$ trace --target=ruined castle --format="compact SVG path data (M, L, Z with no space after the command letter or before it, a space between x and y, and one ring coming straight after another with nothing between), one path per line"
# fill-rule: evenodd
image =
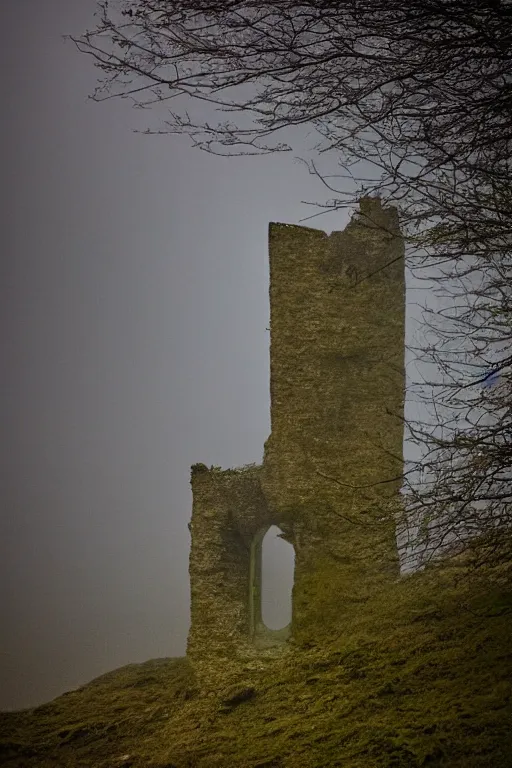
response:
M270 289L270 367L271 429L261 465L227 470L196 464L192 467L193 512L190 527L191 623L187 653L193 663L214 658L235 661L292 644L305 645L318 639L318 627L330 620L322 613L326 595L337 589L340 613L350 613L364 597L362 586L397 578L399 569L392 510L398 503L403 460L404 354L405 310L404 250L396 209L383 207L378 198L362 198L360 208L344 231L330 233L301 226L271 223L269 229ZM296 551L291 626L279 631L268 630L261 618L261 546L265 532L274 524Z

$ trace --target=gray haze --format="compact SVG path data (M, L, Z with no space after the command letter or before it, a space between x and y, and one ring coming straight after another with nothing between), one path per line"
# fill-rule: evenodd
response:
M262 544L262 575L261 594L262 618L266 626L272 629L280 629L288 625L292 619L292 592L294 580L294 551L291 544L280 538L280 529L275 526L271 526L265 535Z
M2 445L0 449L0 710L37 705L123 664L184 653L189 622L188 529L191 511L190 466L197 461L226 468L260 461L269 429L268 222L297 223L318 211L300 200L324 202L332 194L289 154L233 158L213 157L191 147L187 137L140 135L133 128L160 127L150 112L133 110L125 100L97 104L88 99L98 76L89 56L81 55L61 35L81 33L94 22L95 0L4 0L0 8L3 93L2 150L3 190L0 324ZM263 547L263 612L270 626L281 627L289 621L293 549L270 531ZM428 284L407 274L409 342L417 331ZM304 223L329 231L345 228L348 212L329 213ZM323 173L336 173L336 158L324 156ZM416 416L419 408L411 398L405 414ZM409 382L414 376L413 356L407 352ZM413 446L405 444L406 458L419 458Z
M146 137L132 131L147 126L150 114L131 110L127 102L96 104L87 99L97 76L90 59L60 37L67 33L79 34L93 23L94 0L4 0L0 7L3 92L2 149L3 184L1 290L2 413L0 559L1 566L0 709L14 709L42 703L109 670L131 662L184 653L189 620L188 523L191 514L190 465L197 461L226 467L261 461L263 444L269 433L268 224L270 220L297 223L313 211L300 200L325 200L324 187L288 155L245 158L215 158L190 147L186 137ZM341 212L306 222L328 231L344 228L347 218ZM277 580L283 556L275 556L272 573Z

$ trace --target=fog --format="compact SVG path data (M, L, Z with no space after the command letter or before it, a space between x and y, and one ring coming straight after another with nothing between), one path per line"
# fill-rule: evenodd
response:
M131 109L128 101L113 100L98 104L90 99L98 73L90 56L80 54L64 34L79 35L94 25L95 0L54 0L50 3L7 0L0 7L4 119L1 124L5 199L2 210L1 314L0 343L2 369L0 407L2 415L0 553L0 709L17 709L41 704L116 667L157 657L184 655L189 624L188 527L191 513L190 466L198 462L227 468L260 461L270 426L269 371L268 222L304 223L329 232L346 227L349 211L331 212L309 219L318 210L300 201L324 202L333 195L290 154L224 158L199 151L185 136L147 136L133 131L159 127L152 112ZM281 627L289 621L293 550L273 533L264 551L263 610L270 626ZM420 328L421 308L427 297L435 307L428 281L406 269L408 298L407 337L409 345ZM416 377L413 352L405 351L409 383ZM418 417L420 407L408 393L406 416ZM324 155L323 172L336 173L336 158ZM406 460L419 458L417 448L405 443ZM194 117L200 121L202 105L196 105Z
M241 158L213 157L191 147L186 136L144 136L132 130L147 127L148 114L132 110L126 102L95 103L88 99L97 78L91 59L61 37L93 26L94 0L54 0L50 3L7 0L0 7L4 104L2 125L3 175L1 313L2 408L0 562L1 566L0 709L16 709L43 703L111 669L151 658L184 654L189 621L188 524L191 515L190 466L197 461L227 467L262 461L263 444L269 433L268 221L296 223L313 212L301 200L326 200L323 186L289 155ZM345 227L347 215L334 212L307 223L329 231ZM272 578L279 575L280 557L274 556Z
M261 595L262 620L269 629L278 630L287 626L292 621L292 592L294 580L294 570L295 558L293 546L281 537L282 531L276 526L271 526L266 533L262 541L261 562L262 572Z

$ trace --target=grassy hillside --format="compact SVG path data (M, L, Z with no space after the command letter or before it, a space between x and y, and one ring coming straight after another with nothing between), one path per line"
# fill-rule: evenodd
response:
M439 567L383 587L377 594L369 595L350 616L341 614L335 588L330 599L329 635L318 637L318 645L289 651L280 657L248 660L239 678L228 677L218 662L215 690L200 694L186 659L161 659L118 669L41 707L16 713L0 713L0 764L6 768L87 766L97 768L321 768L328 765L350 768L438 766L499 768L512 765L511 641L512 631L512 575L509 565L469 571L461 556Z

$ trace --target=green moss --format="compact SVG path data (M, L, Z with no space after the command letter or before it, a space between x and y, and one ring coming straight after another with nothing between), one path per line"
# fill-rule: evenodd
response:
M512 664L510 637L512 629L512 582L509 570L499 566L475 571L460 557L405 579L385 582L379 590L370 580L367 593L352 605L340 600L337 569L333 567L333 586L322 603L323 636L280 657L255 657L234 675L220 657L217 689L208 695L199 693L192 670L185 659L164 659L121 668L34 710L0 714L0 763L7 768L92 766L102 768L128 764L135 768L239 768L278 766L282 768L318 768L341 765L345 768L448 766L452 768L499 768L511 765L512 735L510 727Z

